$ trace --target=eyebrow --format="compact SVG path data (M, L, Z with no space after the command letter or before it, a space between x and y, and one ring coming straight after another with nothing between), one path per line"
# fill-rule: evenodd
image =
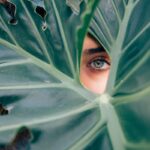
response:
M106 52L104 48L103 47L99 47L97 48L93 48L84 50L83 54L88 55L94 54L97 53Z

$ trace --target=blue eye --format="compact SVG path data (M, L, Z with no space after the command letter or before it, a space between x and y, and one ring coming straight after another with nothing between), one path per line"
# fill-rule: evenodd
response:
M98 58L96 59L95 59L91 61L90 62L88 65L91 69L98 70L104 70L109 68L110 66L109 62L106 62L108 61L103 58Z

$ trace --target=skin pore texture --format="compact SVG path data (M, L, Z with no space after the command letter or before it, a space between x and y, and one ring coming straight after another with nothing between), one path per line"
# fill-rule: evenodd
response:
M111 64L109 56L106 52L104 48L93 38L89 35L87 35L84 40L82 53L80 71L80 80L83 86L89 90L95 93L100 94L104 93L105 89L106 89L107 81L109 76L110 68L110 64Z

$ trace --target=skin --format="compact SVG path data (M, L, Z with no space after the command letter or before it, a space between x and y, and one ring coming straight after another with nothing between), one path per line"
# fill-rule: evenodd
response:
M107 82L109 76L110 68L110 63L111 65L110 59L108 55L104 49L95 39L88 35L87 35L84 41L83 48L82 57L81 57L80 76L80 80L83 86L89 90L95 93L100 94L104 93L106 88Z
M4 4L4 3L8 1L6 0L0 0L0 3Z

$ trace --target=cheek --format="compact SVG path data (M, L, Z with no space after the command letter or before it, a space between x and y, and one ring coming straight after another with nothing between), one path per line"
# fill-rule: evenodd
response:
M107 82L109 75L109 70L102 71L98 73L93 73L84 69L81 69L80 76L80 80L84 87L95 93L100 94L104 93L104 92L106 88Z

